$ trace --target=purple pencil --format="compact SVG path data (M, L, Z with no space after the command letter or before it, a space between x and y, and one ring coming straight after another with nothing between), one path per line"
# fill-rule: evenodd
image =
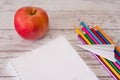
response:
M86 43L80 35L76 36L78 37L80 41L84 44L86 44Z

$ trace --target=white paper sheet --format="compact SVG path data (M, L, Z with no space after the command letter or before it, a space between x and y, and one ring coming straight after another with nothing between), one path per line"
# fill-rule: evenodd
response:
M64 37L60 37L56 39L50 42L49 42L41 47L37 48L38 49L31 51L33 52L28 53L25 55L15 59L10 62L10 63L15 70L16 70L18 78L18 80L98 80L97 78L87 65L85 63L82 59L71 46L68 42Z
M91 52L95 54L97 54L105 58L114 62L116 61L114 57L114 49L115 45L79 45L79 47L80 47Z

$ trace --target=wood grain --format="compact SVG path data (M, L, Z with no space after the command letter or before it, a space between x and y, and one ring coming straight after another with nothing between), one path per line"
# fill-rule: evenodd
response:
M101 27L106 34L118 45L120 46L120 20L120 0L74 0L18 0L11 0L13 1L7 0L1 0L0 3L0 80L16 80L16 76L13 74L11 74L12 72L7 63L9 61L14 58L18 57L25 54L25 53L35 49L35 48L39 47L48 42L51 40L55 39L57 36L64 35L68 40L73 47L83 59L86 63L100 80L113 80L112 76L107 72L104 68L96 59L93 55L86 51L78 47L78 44L82 44L77 38L74 30L73 25L78 26L79 26L79 20L84 21L88 24L92 26L93 26L93 22ZM28 5L36 6L40 7L46 10L49 16L49 29L47 33L43 39L36 41L28 41L21 38L19 36L16 32L14 26L14 16L16 11L21 7L26 6L30 6Z
M1 0L0 5L1 5L0 7L0 11L14 11L19 8L25 6L29 6L29 5L42 7L43 9L48 10L63 10L68 11L68 10L72 11L87 10L103 11L101 10L106 11L119 11L120 3L120 1L118 0L112 1L114 0L73 0L75 1L71 0L58 0L60 1L56 0L51 0L53 1L47 0L42 1L40 0L35 0L37 1L29 0L19 0L21 1L13 0L12 1L6 0Z
M92 10L86 11L82 10L78 11L49 11L51 10L47 11L49 18L49 29L73 29L73 25L79 26L79 18L81 21L85 21L88 24L92 26L93 26L92 24L93 22L98 25L103 29L120 29L119 25L120 23L120 12L116 11L112 12L113 11L98 11ZM0 12L0 15L2 15L0 18L1 18L0 21L0 25L1 25L0 29L15 29L14 26L14 17L15 13L14 11L10 12L6 11L8 12Z
M9 52L11 50L12 52L16 52L14 51L19 52L21 50L25 50L25 51L34 49L35 48L39 47L44 44L51 40L55 39L57 36L64 35L71 43L76 49L76 45L80 43L80 42L76 36L77 35L74 30L68 30L70 29L66 30L65 29L63 30L48 30L47 35L46 33L45 37L40 40L36 41L28 41L21 38L15 31L16 30L0 30L1 37L0 38L1 45L0 46L0 51L2 52L6 51L4 52ZM117 36L120 36L120 30L103 30L117 45L120 45L120 37ZM1 36L4 35L6 36ZM111 33L112 31L112 35Z

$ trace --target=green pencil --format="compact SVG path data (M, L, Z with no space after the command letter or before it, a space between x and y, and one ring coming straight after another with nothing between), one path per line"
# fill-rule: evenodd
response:
M86 34L83 35L89 40L91 44L95 44L91 38Z
M118 74L120 74L120 70L116 67L112 61L106 59L106 60L115 70Z

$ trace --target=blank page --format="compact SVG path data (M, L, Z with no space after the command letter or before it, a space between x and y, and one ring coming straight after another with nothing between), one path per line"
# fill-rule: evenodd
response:
M20 58L13 59L10 63L16 72L18 80L98 80L97 78L90 69L85 63L75 50L72 47L67 40L63 37L58 37L58 38L52 41L51 41L44 45L24 55L19 57Z

